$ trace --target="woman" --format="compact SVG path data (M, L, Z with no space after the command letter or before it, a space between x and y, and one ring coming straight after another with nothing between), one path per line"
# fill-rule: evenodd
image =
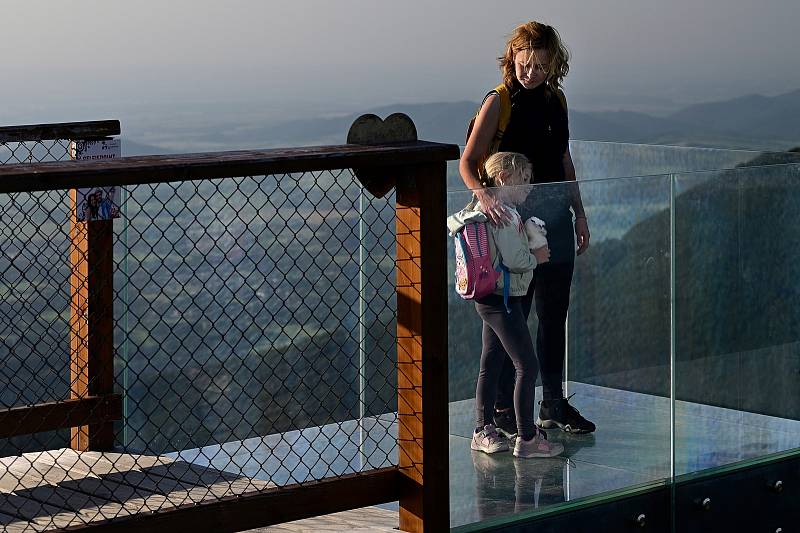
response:
M533 165L532 183L552 183L541 186L519 210L524 220L533 215L545 221L551 254L550 262L537 269L522 304L526 319L535 300L539 323L536 346L543 381L543 398L536 423L542 428L556 428L575 433L587 433L595 430L595 425L580 415L563 395L562 378L565 355L565 328L577 241L577 256L588 249L590 236L570 154L567 107L561 84L568 71L569 55L556 30L550 26L532 21L515 28L507 43L505 53L499 60L504 82L487 95L477 115L459 167L464 184L473 191L484 212L494 224L505 224L511 219L490 188L493 184L478 172L483 162L494 151L518 152L526 155ZM514 366L506 356L495 406L495 425L510 438L516 433L513 405ZM495 336L483 341L502 349L500 339Z

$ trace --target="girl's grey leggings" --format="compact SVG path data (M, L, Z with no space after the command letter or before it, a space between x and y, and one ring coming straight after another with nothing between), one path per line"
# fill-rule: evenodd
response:
M494 424L494 404L503 363L507 353L513 363L515 370L515 379L513 401L519 433L526 440L535 436L534 417L534 405L535 383L539 368L533 345L523 310L521 297L513 297L509 298L510 315L505 308L502 296L493 294L475 301L476 310L483 321L482 338L482 349L476 393L476 426L481 428L488 424Z

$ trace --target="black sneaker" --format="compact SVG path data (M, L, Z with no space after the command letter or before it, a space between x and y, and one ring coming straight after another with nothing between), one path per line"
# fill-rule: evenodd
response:
M499 433L500 433L508 439L514 439L517 434L517 423L513 407L501 411L495 410L494 415L494 424Z
M542 400L540 403L540 410L538 419L536 421L537 426L547 429L559 428L566 432L578 434L594 432L596 428L595 424L589 421L580 415L579 411L569 404L569 400L574 394L567 398L563 398L558 400Z

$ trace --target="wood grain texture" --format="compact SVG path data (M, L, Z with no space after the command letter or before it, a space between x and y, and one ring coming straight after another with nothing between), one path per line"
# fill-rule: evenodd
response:
M95 121L26 125L6 126L0 128L0 142L20 142L44 140L87 140L119 135L121 131L120 122L116 120L105 120L103 121Z
M157 511L167 511L178 507L217 502L225 498L237 498L275 488L271 484L233 473L225 472L164 457L94 452L80 452L70 449L60 449L43 452L30 452L19 456L0 458L0 529L4 526L19 530L40 531L69 528L81 528L98 522L109 523L124 517L134 518ZM173 523L173 530L181 530Z
M114 386L113 345L113 220L78 222L76 213L77 191L73 189L70 193L71 204L70 223L70 291L71 295L70 316L70 398L75 399L112 394ZM83 451L112 449L114 442L113 425L110 421L73 427L71 431L71 448Z
M396 468L385 468L361 474L352 474L338 478L227 497L195 503L187 503L176 507L164 508L155 513L149 513L112 520L94 522L88 525L89 529L96 528L112 532L137 532L144 531L173 533L177 531L201 531L230 532L288 522L305 518L394 501L398 498L398 472ZM76 527L67 530L80 529Z
M249 151L237 151L194 154L127 157L105 161L72 161L0 166L0 193L29 191L58 190L102 186L185 181L201 179L279 174L320 170L379 167L423 164L459 159L458 146L418 141L413 143L373 146L346 145Z
M419 166L414 172L398 181L396 226L397 252L397 315L398 434L399 466L403 481L400 503L400 529L406 531L446 531L449 527L449 514L447 376L446 183L446 165L442 163Z
M91 424L102 424L116 420L121 420L123 411L121 395L110 394L102 396L89 396L61 401L45 403L22 407L16 407L0 411L0 438L7 438L12 436L21 435Z
M368 507L326 515L264 528L253 529L242 533L310 533L347 531L365 533L370 532L393 533L397 531L398 519L398 512L378 507Z

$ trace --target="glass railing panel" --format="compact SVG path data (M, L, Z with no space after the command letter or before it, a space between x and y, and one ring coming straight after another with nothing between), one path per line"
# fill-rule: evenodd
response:
M596 423L598 430L590 435L571 437L571 456L577 467L571 470L570 498L593 495L601 488L610 490L667 478L671 475L670 452L670 293L669 261L670 239L670 176L645 177L582 182L580 189L591 235L589 248L575 259L567 324L567 355L565 392L582 415ZM593 478L598 467L603 467L601 482L583 482L584 477Z
M396 252L395 191L390 191L378 199L365 189L361 189L358 206L360 247L358 257L360 268L358 283L360 299L358 304L359 374L359 417L364 424L362 432L362 447L384 446L386 454L396 462L397 452L394 438L390 442L375 438L376 433L389 431L396 436L397 386L397 373ZM370 424L377 425L374 429L369 428Z
M579 186L592 234L590 248L575 260L575 239L571 203L575 193L575 184L544 184L526 188L519 210L524 220L533 215L545 221L552 260L535 268L532 307L523 336L528 334L539 370L532 406L533 419L563 420L539 403L545 393L553 397L575 394L568 400L586 420L596 423L596 431L580 434L556 428L547 431L549 441L565 448L559 456L547 458L515 458L509 450L493 454L471 450L471 440L479 421L475 399L483 342L483 322L473 301L462 299L455 291L455 244L449 242L449 338L451 526L458 526L498 518L514 519L558 505L569 505L586 497L665 480L670 477L669 322L669 176L584 182ZM448 213L456 213L470 201L471 193L462 191L448 194Z
M800 188L800 165L780 165L675 176L675 292L675 339L675 466L677 475L697 472L800 447L800 391L797 380L800 333L797 301L800 294L800 275L796 259L796 218Z
M778 152L642 144L593 141L570 140L570 152L579 180L587 180L658 175L672 173L730 169L747 166L759 166L794 163L800 163L800 151ZM448 191L464 190L464 186L458 173L458 160L450 163L448 175Z
M766 165L785 163L800 163L800 153L792 152L775 152L655 145L572 140L570 144L570 151L579 179L602 179L616 177L640 176L681 172L729 169L741 166Z

